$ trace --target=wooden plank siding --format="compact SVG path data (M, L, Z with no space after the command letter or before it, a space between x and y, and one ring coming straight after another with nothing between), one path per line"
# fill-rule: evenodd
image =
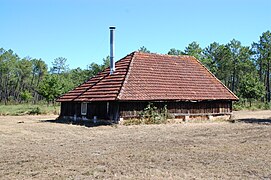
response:
M81 115L81 103L75 102L64 102L66 103L61 103L61 112L60 116L72 116L77 115L77 116Z
M86 117L89 119L93 119L95 115L99 119L115 120L119 120L120 117L125 119L130 118L139 117L140 112L142 112L147 106L149 102L145 101L133 102L122 102L110 101L108 102L88 102L87 107L87 113ZM158 109L162 109L166 104L169 113L175 116L192 115L224 115L232 113L232 101L203 101L201 102L152 102ZM75 114L77 118L78 117L82 117L81 112L81 102L61 102L61 116L69 116L74 117Z
M180 115L219 115L230 114L232 111L232 102L230 101L203 101L201 102L153 102L153 103L156 107L161 109L162 108L166 105L169 113L177 116ZM120 105L120 117L125 118L138 117L140 112L148 105L148 102L121 102Z
M119 118L119 104L115 102L112 101L108 102L87 102L87 114L84 116L89 119L93 119L94 117L95 116L100 119L111 119L111 120ZM61 112L60 116L64 117L65 116L74 117L76 114L76 117L82 117L81 112L81 102L62 102L61 105Z
M106 119L108 118L107 111L107 103L105 102L96 102L94 103L87 103L87 112L86 117L92 120L95 115L101 119ZM62 102L61 105L61 112L60 116L64 117L65 116L69 116L73 117L75 114L77 118L78 117L82 117L81 112L81 102Z

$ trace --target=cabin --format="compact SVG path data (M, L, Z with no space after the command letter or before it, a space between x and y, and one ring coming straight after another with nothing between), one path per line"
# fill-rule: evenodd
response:
M60 117L65 118L96 119L110 120L116 122L131 118L136 118L151 101L156 107L161 108L167 105L168 112L176 118L181 118L186 119L199 116L211 118L212 117L229 117L232 112L232 102L238 100L238 97L232 92L219 80L198 60L194 57L185 55L180 56L166 55L151 53L133 52L118 61L114 63L114 69L109 67L88 80L79 86L58 98L57 101L61 103L61 110Z

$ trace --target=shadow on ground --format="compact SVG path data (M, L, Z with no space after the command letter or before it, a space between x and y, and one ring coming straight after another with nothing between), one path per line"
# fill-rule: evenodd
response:
M94 123L91 121L82 121L84 120L77 121L65 120L57 119L53 120L52 119L48 120L42 120L39 122L52 123L68 124L83 126L88 127L106 126L113 125L115 124L107 121L99 121L95 123Z
M239 122L250 123L260 124L264 124L271 125L271 118L266 119L262 119L250 118L247 118L243 119L239 119L235 121Z

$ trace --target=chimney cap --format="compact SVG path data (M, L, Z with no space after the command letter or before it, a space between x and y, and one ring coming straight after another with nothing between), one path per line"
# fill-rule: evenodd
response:
M116 27L114 26L110 26L109 29L116 29Z

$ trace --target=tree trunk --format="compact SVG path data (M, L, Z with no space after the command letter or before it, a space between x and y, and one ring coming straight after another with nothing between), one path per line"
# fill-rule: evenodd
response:
M34 71L32 74L31 85L32 88L33 86L35 75Z
M231 84L232 88L231 86L231 91L234 92L235 91L235 87L236 75L236 58L237 57L233 56L233 65L232 80Z
M267 102L270 102L270 59L268 55L267 59L268 57L267 62L267 78L266 82L267 92ZM268 54L269 56L269 53Z
M236 74L234 69L232 80L232 86L231 89L233 93L235 90L235 78Z
M3 97L3 89L2 82L3 80L2 71L0 71L0 101L1 103L4 98Z
M38 88L39 88L39 84L41 80L41 77L40 72L38 78L34 93L34 104L38 103L36 102L40 100L39 99L38 100L39 96L37 92Z
M8 88L8 80L6 80L5 91L4 95L5 97L5 104L6 106L9 100L8 95L9 97Z
M260 57L259 70L259 77L261 82L263 82L263 73L262 70L263 72L262 68L263 69L262 65L263 67L262 59L261 55Z

